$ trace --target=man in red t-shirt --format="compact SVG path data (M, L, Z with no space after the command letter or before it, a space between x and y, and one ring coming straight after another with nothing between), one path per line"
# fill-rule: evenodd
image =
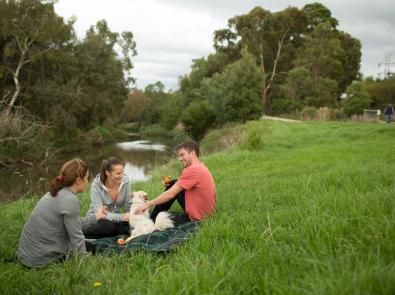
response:
M184 169L180 177L171 187L156 198L151 200L144 204L136 208L136 213L140 213L153 206L155 206L151 214L151 218L155 221L156 216L162 211L168 210L176 199L186 213L174 217L176 223L181 223L192 220L202 220L207 216L214 212L216 201L216 190L214 181L210 172L204 164L199 159L199 147L197 143L193 141L187 141L180 144L177 148L178 156L184 167Z

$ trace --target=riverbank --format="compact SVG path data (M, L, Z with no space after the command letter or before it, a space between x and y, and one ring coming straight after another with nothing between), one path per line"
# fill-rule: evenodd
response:
M90 294L94 292L100 294L237 294L241 293L269 294L391 294L395 288L395 185L394 181L395 157L395 125L330 122L310 122L292 123L272 121L258 121L209 135L211 142L203 141L202 146L215 147L215 139L225 142L223 149L202 158L216 179L218 198L216 215L204 223L194 238L170 253L163 255L141 252L115 257L89 257L83 260L76 256L62 264L51 265L41 270L27 270L17 263L6 263L14 258L20 232L38 198L24 199L0 207L2 228L0 236L0 294ZM134 189L147 191L151 197L161 193L160 177L165 174L177 176L181 169L179 163L174 160L157 170L149 182L136 184ZM80 196L82 213L87 211L89 203L89 193ZM94 288L94 282L102 282L101 286Z

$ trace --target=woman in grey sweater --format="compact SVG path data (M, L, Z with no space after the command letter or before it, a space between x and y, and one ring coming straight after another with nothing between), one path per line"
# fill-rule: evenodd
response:
M86 238L98 238L115 236L120 235L130 235L129 220L129 212L131 204L131 184L128 178L124 173L124 163L115 157L111 157L103 162L100 173L95 178L92 183L90 196L91 200L91 205L82 223L82 229ZM97 220L94 216L100 206L107 206L108 213L105 219ZM120 212L122 208L123 213Z
M85 253L93 248L90 243L86 242L81 228L80 209L77 193L83 192L86 188L88 184L89 171L87 166L81 159L75 159L65 163L62 167L59 175L51 181L49 191L41 198L32 212L28 220L23 229L19 242L17 253L18 258L25 266L32 267L42 267L53 261L58 261L64 259L70 252L78 252ZM99 220L105 218L108 210L104 207L100 207L95 215L95 219Z

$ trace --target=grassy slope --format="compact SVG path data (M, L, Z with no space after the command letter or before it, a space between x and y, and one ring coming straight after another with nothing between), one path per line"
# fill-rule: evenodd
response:
M204 158L217 183L218 199L216 216L205 223L193 239L168 255L155 255L144 252L115 257L89 257L83 260L76 256L62 264L52 265L42 270L27 270L15 263L3 263L2 260L14 256L20 231L36 201L25 199L0 207L1 232L0 237L0 294L37 293L90 294L94 292L102 294L233 294L239 293L314 294L390 294L395 288L395 189L394 180L395 158L395 126L382 124L253 122L246 127L247 132L239 146ZM161 191L159 177L164 174L178 175L179 164L174 162L158 171L152 181L147 184L137 184L136 189L144 189L153 196ZM88 194L81 196L82 213L88 208ZM95 281L101 281L103 285L93 290Z

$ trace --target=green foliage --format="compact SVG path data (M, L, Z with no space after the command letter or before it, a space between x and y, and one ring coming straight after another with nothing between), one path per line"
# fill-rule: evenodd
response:
M347 88L346 93L347 97L344 106L344 112L349 116L353 115L354 114L363 114L364 109L368 109L372 102L372 101L368 92L364 89L363 84L362 82L355 81Z
M312 120L316 118L317 116L317 108L311 106L307 106L303 108L301 112L301 115L303 119Z
M295 62L296 65L304 67L309 70L312 82L313 90L318 82L319 77L336 81L343 76L344 72L341 61L345 57L345 53L340 41L327 23L320 24L307 36L303 46Z
M316 27L322 23L327 23L329 24L331 29L335 29L338 25L338 23L337 19L333 18L329 9L322 4L320 3L312 3L314 4L309 4L305 5L302 9L302 11L306 13L308 21L308 25L307 26L309 30L309 31L313 31Z
M1 76L4 76L4 84L0 85L0 93L5 99L6 108L7 113L11 112L16 105L24 105L23 91L27 87L32 79L34 82L33 64L45 55L58 50L62 50L71 40L73 36L72 22L65 24L62 17L56 15L54 11L54 1L26 0L19 1L0 1L0 37L2 50L0 54L0 68Z
M295 102L303 102L306 98L311 92L312 82L312 78L310 72L307 68L303 67L295 67L287 73L287 76L285 82L281 87L281 92L284 97Z
M275 115L289 114L294 112L296 111L300 111L303 107L303 103L288 99L274 99L272 105L272 114Z
M358 79L360 75L359 70L361 55L361 45L359 41L348 34L337 29L338 21L332 17L330 10L320 3L307 4L302 10L292 7L273 13L260 7L255 7L247 14L239 15L229 19L227 28L216 30L214 34L214 47L216 52L207 58L194 61L192 72L181 80L181 90L188 100L207 99L207 88L212 87L206 81L211 81L219 96L227 90L222 80L214 77L223 74L226 64L216 68L217 61L226 62L230 65L242 57L242 50L246 49L254 58L263 78L256 90L260 92L262 103L266 113L278 113L285 112L289 108L279 109L280 105L285 101L274 102L283 98L301 102L305 104L318 107L327 106L335 106L338 102L338 98L352 81ZM221 118L222 123L229 118Z
M338 90L336 81L332 79L324 77L318 77L315 83L314 87L308 97L306 97L306 104L312 106L318 107L327 106L332 106L336 105L337 101L337 92Z
M190 136L184 132L180 130L169 130L158 124L153 124L155 125L144 126L140 128L139 133L144 137L154 138L153 137L169 138L171 139L173 144L177 144L189 139L190 139Z
M176 126L179 120L181 114L183 110L182 105L183 107L183 97L180 96L176 94L168 94L166 98L161 104L159 109L160 113L160 117L159 120L160 124L166 128L166 129L171 130Z
M380 109L383 111L389 103L395 105L395 74L385 79L380 80L366 79L364 82L364 88L370 95L372 99L372 106Z
M98 125L116 124L131 82L130 71L133 66L130 58L136 54L132 32L115 33L110 31L105 20L100 21L89 29L84 40L78 41L75 37L73 27L73 19L65 23L62 17L55 14L53 1L24 0L22 1L0 1L0 74L3 82L0 86L1 96L5 98L8 111L17 105L21 107L30 115L36 118L51 130L52 141L56 143L66 143L70 141L82 131L87 131ZM18 74L15 81L13 74ZM123 53L118 56L117 51Z
M268 135L268 131L265 124L260 123L256 122L250 122L247 127L247 130L240 143L239 142L239 147L243 150L254 151L258 150L262 150L265 146L264 138Z
M223 102L223 107L226 121L229 122L246 122L245 121L259 118L262 112L262 109L260 97L260 90L259 86L261 85L262 77L261 73L256 65L253 57L246 52L243 56L242 59L232 64L226 68L223 75L223 79L225 82L226 93Z
M212 127L215 121L215 113L208 101L202 101L196 102L191 104L184 110L180 119L184 126L186 132L192 136L196 140L200 140L204 135L209 128Z
M244 122L248 120L258 118L261 114L261 109L260 92L259 87L262 80L262 76L255 63L253 56L249 53L245 52L242 58L238 61L227 66L223 72L215 74L212 78L204 80L200 89L200 96L209 100L216 114L216 122L221 125L227 122Z
M185 96L193 100L194 96L194 89L198 89L202 83L205 78L210 78L217 73L221 73L228 64L234 60L230 59L226 54L220 52L216 52L216 53L208 55L207 59L205 58L193 59L191 69L191 74L185 76L180 79L180 91L185 94Z

